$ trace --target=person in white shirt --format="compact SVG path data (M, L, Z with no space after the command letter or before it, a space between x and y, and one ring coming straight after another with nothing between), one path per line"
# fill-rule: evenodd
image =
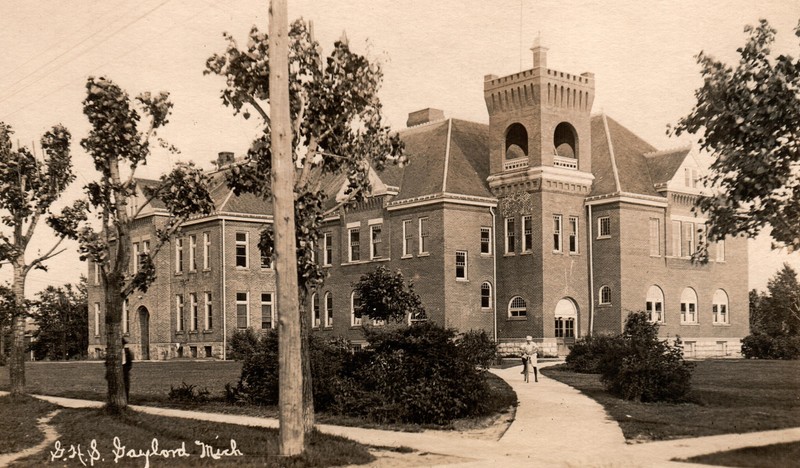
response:
M527 365L532 366L536 383L538 381L538 348L535 343L533 343L531 336L526 336L526 342L520 348L523 364L523 366ZM523 373L525 372L525 368L523 367Z

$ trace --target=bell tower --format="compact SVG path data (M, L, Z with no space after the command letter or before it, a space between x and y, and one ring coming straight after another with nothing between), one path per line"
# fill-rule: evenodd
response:
M547 68L547 48L543 47L538 37L531 48L533 55L533 69L502 77L487 75L484 82L484 96L490 119L491 146L490 153L490 186L497 186L498 179L516 173L538 168L547 173L554 167L559 174L562 170L591 174L591 143L590 114L594 97L594 77L593 73L571 74Z

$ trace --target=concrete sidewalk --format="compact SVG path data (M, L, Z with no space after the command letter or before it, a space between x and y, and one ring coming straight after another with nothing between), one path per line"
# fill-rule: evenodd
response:
M318 425L319 430L325 433L343 436L368 445L394 447L405 446L424 452L446 455L448 464L468 467L527 466L596 467L617 467L694 466L689 464L670 462L671 458L680 458L749 446L754 446L793 441L800 441L800 428L744 434L735 434L628 445L616 422L608 417L601 405L569 386L540 375L538 383L525 383L520 372L521 366L492 371L510 384L517 394L519 402L514 420L499 441L468 438L457 433L445 431L427 431L412 433L326 425ZM131 405L132 409L150 414L259 427L277 428L278 422L274 419L139 406ZM39 398L66 407L100 407L101 402L43 396ZM540 363L543 368L553 363Z

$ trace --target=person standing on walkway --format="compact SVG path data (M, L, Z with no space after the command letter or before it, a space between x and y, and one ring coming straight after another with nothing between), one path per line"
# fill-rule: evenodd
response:
M130 382L130 373L133 363L133 354L131 350L127 347L127 340L123 338L123 361L122 365L124 386L125 388L126 400L129 400Z
M538 348L535 343L533 343L531 336L526 336L526 342L521 347L523 366L530 366L533 368L535 382L538 382ZM523 373L527 370L523 367Z

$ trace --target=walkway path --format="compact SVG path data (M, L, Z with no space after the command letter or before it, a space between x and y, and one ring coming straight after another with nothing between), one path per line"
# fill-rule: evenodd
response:
M700 466L668 461L673 458L680 458L748 446L753 446L800 440L800 428L744 434L735 434L628 445L619 426L607 416L601 405L569 386L540 375L538 383L524 383L518 367L492 371L508 382L516 392L519 402L514 421L499 441L466 438L458 433L435 431L411 433L326 425L317 426L322 432L344 436L368 445L396 447L403 446L414 448L418 451L446 455L450 466L467 467L531 466L590 467L615 467ZM277 420L273 419L138 406L132 405L133 409L151 414L261 427L277 427ZM91 407L102 406L100 402L50 397L39 397L59 405L69 407Z

